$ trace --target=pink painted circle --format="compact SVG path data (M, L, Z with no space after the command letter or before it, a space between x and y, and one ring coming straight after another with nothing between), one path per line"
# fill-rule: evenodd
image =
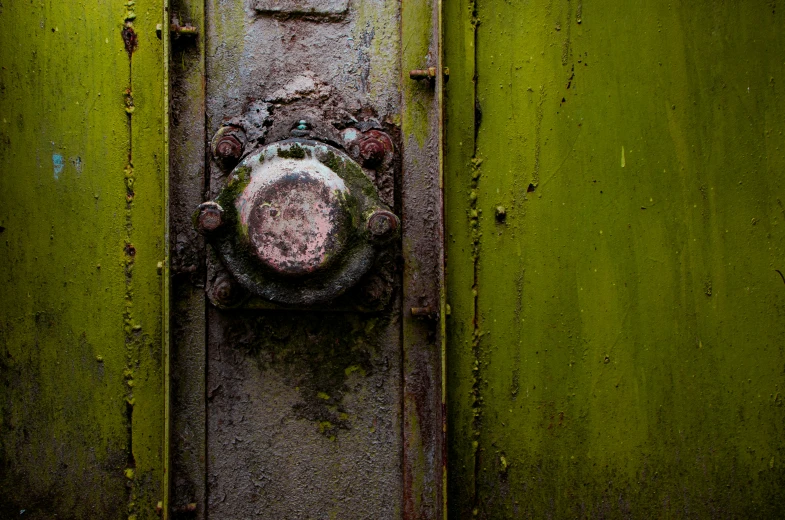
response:
M281 274L290 275L304 275L326 267L339 255L345 244L349 218L342 202L346 191L342 181L336 186L333 171L309 168L290 163L276 165L275 172L267 178L267 182L251 182L241 197L246 201L241 210L241 221L245 228L253 252L262 263Z

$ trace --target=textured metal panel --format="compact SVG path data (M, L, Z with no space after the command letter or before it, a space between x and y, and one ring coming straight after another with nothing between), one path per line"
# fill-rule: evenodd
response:
M165 479L164 418L166 249L164 43L156 37L156 25L163 22L164 2L140 0L135 3L94 3L0 4L0 238L0 490L0 518L160 518L155 506L164 499Z
M451 511L454 518L783 518L785 410L782 405L785 290L781 276L785 254L783 195L785 99L782 94L785 10L771 2L636 2L634 7L616 2L464 2L449 3L446 19L447 58L449 62L446 192L447 206L450 353Z

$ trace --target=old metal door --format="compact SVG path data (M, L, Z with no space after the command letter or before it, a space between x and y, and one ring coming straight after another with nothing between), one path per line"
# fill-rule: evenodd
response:
M158 519L166 496L165 388L167 351L166 290L166 129L165 61L167 40L155 33L165 17L163 0L138 0L134 2L0 2L0 296L0 518L49 518Z
M445 213L447 226L448 340L450 511L453 518L784 518L785 462L783 390L785 386L785 278L785 145L785 65L785 11L781 2L513 0L462 0L445 3L445 60L451 72L446 91Z
M175 516L203 518L438 518L443 500L442 347L443 338L439 110L442 79L430 73L440 69L437 2L385 0L207 0L172 2L173 29L171 110L172 386L172 510ZM424 69L423 79L410 79L410 69Z

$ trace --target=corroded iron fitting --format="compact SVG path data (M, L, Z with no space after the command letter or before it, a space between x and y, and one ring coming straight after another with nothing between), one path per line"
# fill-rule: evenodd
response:
M386 241L395 236L400 223L398 217L390 211L382 210L377 210L368 218L367 227L371 236L375 241L382 242Z
M431 320L438 320L439 314L433 307L429 306L423 307L412 307L411 312L412 316L416 318L421 318Z
M311 305L332 300L357 284L374 264L376 258L398 234L399 220L381 201L372 182L359 165L343 152L325 143L296 138L269 144L242 159L216 200L199 205L196 225L216 251L229 274L248 294L286 305ZM228 307L220 295L211 293L211 299L220 306ZM387 298L383 290L378 298Z
M378 130L369 130L358 137L358 142L360 155L363 161L363 165L367 167L374 167L384 163L386 158L392 155L394 148L392 140L386 133Z
M197 228L200 233L205 234L213 232L222 226L223 222L223 210L218 203L210 201L200 204L198 208L197 221Z
M211 150L214 158L225 167L232 167L241 159L246 143L246 135L242 128L235 126L223 126L216 133L211 144Z

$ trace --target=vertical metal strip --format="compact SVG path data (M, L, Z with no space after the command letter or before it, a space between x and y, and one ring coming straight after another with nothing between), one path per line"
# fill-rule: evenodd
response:
M442 406L441 410L442 436L441 440L442 446L441 458L442 466L442 518L447 520L447 507L448 495L447 490L448 480L447 457L447 379L446 318L447 312L446 297L445 268L446 262L444 245L445 241L444 206L444 149L445 143L444 108L444 83L448 75L448 70L445 65L443 40L444 36L443 21L443 0L436 0L437 60L436 94L437 98L438 139L437 152L439 183L439 196L441 242L439 265L439 324L441 360L441 398Z
M163 169L164 183L163 203L165 233L164 248L165 255L162 267L163 301L162 331L163 337L164 389L164 426L163 449L164 458L163 483L162 518L165 520L169 519L169 508L171 488L171 454L170 450L171 436L171 390L170 381L171 371L170 346L171 342L170 331L170 291L171 287L170 272L170 212L169 205L170 199L169 126L170 122L169 81L170 40L165 30L169 17L169 0L163 0L161 16L161 36L163 47L162 67L163 71L163 146Z
M198 519L206 518L206 344L204 246L191 221L192 211L204 198L206 157L205 110L205 6L203 0L169 0L167 23L175 16L182 25L189 24L197 28L197 35L169 35L169 102L171 118L169 124L169 171L170 186L169 215L171 286L170 310L171 344L170 400L172 444L170 448L170 472L171 486L169 509L171 515L187 514Z
M436 519L444 516L445 459L444 386L444 329L445 325L442 178L442 97L443 85L441 51L441 0L422 1L404 0L402 4L402 111L403 161L402 196L404 273L403 290L403 435L404 519ZM409 70L434 68L437 72L433 79L411 80Z

